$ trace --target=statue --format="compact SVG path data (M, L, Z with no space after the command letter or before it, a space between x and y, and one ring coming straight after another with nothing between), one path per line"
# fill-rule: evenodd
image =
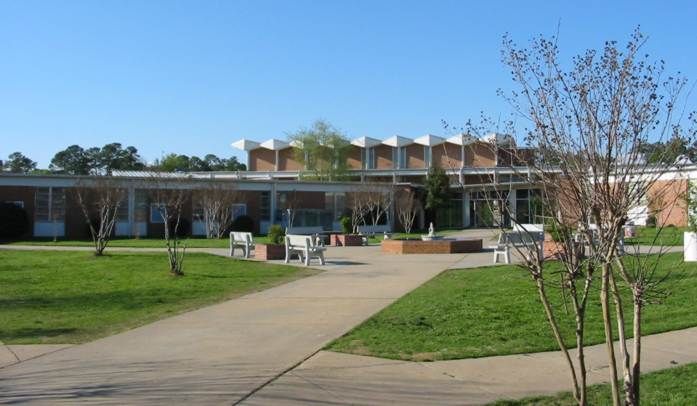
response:
M434 229L433 222L430 222L429 228L428 231L429 231L428 234L429 237L434 237Z

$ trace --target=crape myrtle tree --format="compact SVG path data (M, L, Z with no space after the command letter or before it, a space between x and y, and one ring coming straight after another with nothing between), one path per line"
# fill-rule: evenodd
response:
M360 187L360 192L364 201L365 217L369 216L373 227L376 227L384 217L388 220L389 212L392 205L392 194L390 190L385 190L384 186L368 183L363 183Z
M687 83L682 77L666 75L663 61L652 62L643 50L647 38L637 29L623 47L611 40L600 50L588 50L572 59L570 64L561 61L556 37L532 39L529 48L518 47L507 35L503 40L502 58L517 86L517 91L502 94L529 125L521 139L536 151L536 157L513 157L510 167L513 176L493 176L491 181L499 187L489 201L502 214L496 223L504 234L508 231L502 219L507 214L511 222L530 236L522 246L514 246L534 283L551 330L569 368L574 398L581 406L586 404L587 365L585 357L584 327L590 295L598 293L604 330L613 404L639 405L640 399L642 308L666 297L665 271L656 272L664 248L654 244L648 251L657 255L641 255L638 248L626 251L620 241L630 210L645 203L650 195L663 195L663 207L675 204L662 189L666 183L658 182L662 175L679 165L667 157L655 157L649 161L643 153L647 144L657 142L691 145L694 141L694 116L685 114L679 104ZM556 254L562 269L550 268L539 240L517 221L516 213L507 203L507 194L514 186L530 184L538 189L546 227L555 237ZM565 300L573 310L576 353L575 363L562 335L557 311L549 301L550 289L561 286ZM468 125L467 132L478 135L485 125ZM513 126L509 123L505 132L514 135ZM631 334L634 338L630 354L628 338ZM690 121L690 129L683 128L681 121ZM619 352L612 346L615 339L619 340ZM500 148L494 141L491 146L497 154Z
M197 192L206 229L206 234L207 238L221 238L230 227L233 221L232 205L240 201L242 197L242 193L236 189L236 185L229 182L224 183L212 183L207 185Z
M310 177L320 180L334 181L342 179L347 174L347 159L350 146L350 142L344 134L326 121L318 120L310 128L302 129L290 135L289 139L295 147L295 159L302 164Z
M186 252L186 245L180 240L180 227L182 227L182 218L184 206L191 196L186 184L188 177L153 171L145 179L145 187L148 191L150 200L163 222L163 235L166 244L170 273L175 276L184 276L183 265Z
M414 191L410 188L404 188L397 191L395 198L397 216L406 234L410 233L416 217L418 204L419 204Z
M93 179L80 179L73 190L74 191L75 199L83 214L86 223L89 229L95 251L95 256L102 256L111 238L117 218L119 209L124 202L126 194L126 190L119 186L113 178L107 177L101 177Z

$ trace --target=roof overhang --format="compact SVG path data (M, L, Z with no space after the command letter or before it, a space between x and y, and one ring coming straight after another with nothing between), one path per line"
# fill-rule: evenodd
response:
M429 134L424 135L424 136L414 139L414 143L415 143L426 146L433 146L442 144L446 142L444 138Z
M256 149L260 147L260 143L253 141L245 139L241 139L230 144L234 148L236 148L242 150L248 151Z
M463 146L469 145L474 143L478 141L478 139L470 134L462 133L448 138L447 142L458 145Z
M389 138L383 141L382 143L389 146L394 147L400 147L409 145L414 143L414 140L396 135L394 136Z
M381 144L383 142L379 140L374 138L363 136L365 137L360 137L353 140L351 142L352 145L362 148L370 148Z
M290 147L290 144L284 141L283 141L276 139L270 139L266 141L265 141L260 144L261 147L271 150L276 151L288 148Z

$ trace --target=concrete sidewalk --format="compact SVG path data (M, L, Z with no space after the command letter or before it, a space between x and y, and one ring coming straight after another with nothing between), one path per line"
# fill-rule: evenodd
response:
M502 399L516 399L533 395L552 394L570 389L569 373L560 352L550 352L423 363L392 360L322 351L255 394L242 404L249 405L297 405L320 404L383 405L424 405L428 404L449 405L485 404ZM697 361L697 327L684 330L646 336L643 340L642 371L647 372ZM586 348L586 353L589 369L589 384L607 382L606 347L602 344Z
M76 403L85 402L114 404L215 403L235 403L311 356L328 343L451 265L463 259L464 255L379 255L379 247L331 248L328 253L330 263L326 272L244 297L169 318L129 331L82 345L72 347L0 369L0 402ZM489 261L489 254L470 254L472 266Z

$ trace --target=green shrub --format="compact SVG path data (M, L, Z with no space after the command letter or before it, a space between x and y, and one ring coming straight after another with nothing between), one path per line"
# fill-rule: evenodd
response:
M656 227L657 221L656 216L653 214L652 214L648 216L646 222L646 227Z
M12 239L21 237L26 233L29 225L28 217L26 211L21 207L12 203L0 203L0 229L0 239Z
M351 234L352 232L352 223L351 218L347 216L344 216L339 219L340 223L344 234Z
M284 236L285 234L283 229L279 224L275 224L270 227L267 235L270 243L279 245L284 243Z

